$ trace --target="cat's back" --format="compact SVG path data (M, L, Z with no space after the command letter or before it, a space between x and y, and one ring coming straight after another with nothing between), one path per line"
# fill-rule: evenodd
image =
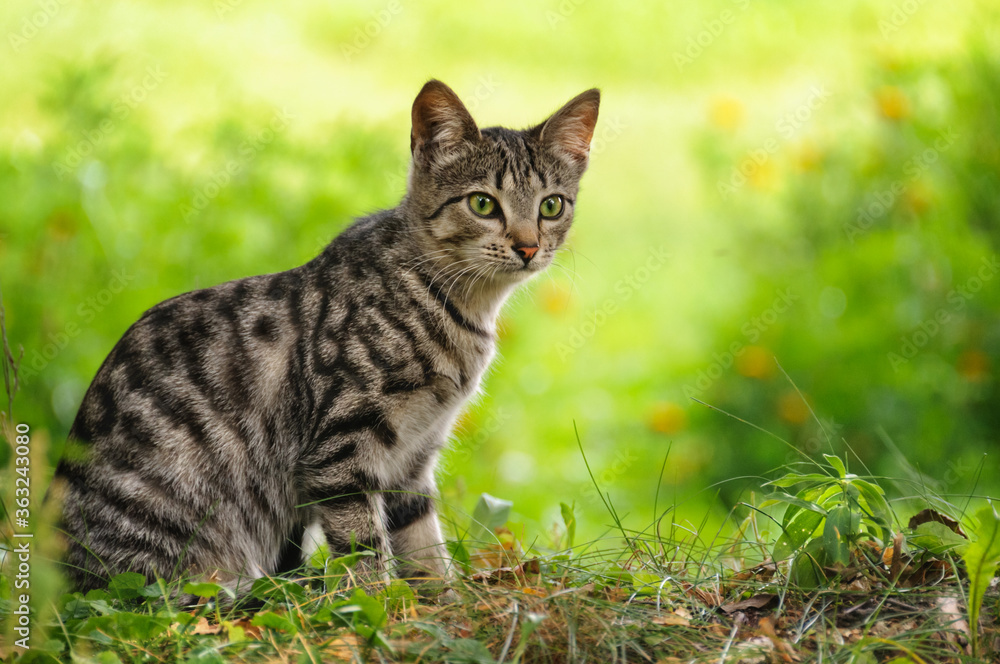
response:
M316 337L337 312L372 300L371 293L387 291L370 285L384 279L397 238L398 221L386 212L354 222L313 261L287 271L243 278L175 296L150 308L121 337L103 363L85 394L70 432L69 450L58 472L72 481L81 475L105 474L108 478L148 468L189 469L174 475L205 478L241 470L241 455L263 454L268 464L290 469L295 460L296 447L306 439L311 418L313 369L318 358ZM82 492L94 483L76 482Z
M249 407L266 402L267 387L283 376L277 375L277 358L285 359L304 315L302 297L304 274L299 270L246 278L183 294L160 303L148 310L126 331L103 363L85 396L70 435L83 442L98 443L113 435L117 424L123 424L131 406L150 414L148 425L197 427L198 414L190 409L217 417L235 413L246 414Z

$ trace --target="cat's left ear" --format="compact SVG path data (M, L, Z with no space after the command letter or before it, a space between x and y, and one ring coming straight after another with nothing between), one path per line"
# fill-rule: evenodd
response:
M596 88L585 91L571 100L541 125L533 131L542 145L560 157L581 168L586 168L588 162L591 142L598 117L600 98L600 91Z
M414 102L412 109L411 151L415 163L424 166L445 164L460 151L464 144L480 140L481 136L480 131L466 108L457 95L449 86L438 80L431 80L424 85Z

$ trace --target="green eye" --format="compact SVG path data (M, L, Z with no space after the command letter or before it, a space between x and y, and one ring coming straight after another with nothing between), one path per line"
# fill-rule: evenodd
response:
M470 209L476 214L483 217L491 216L497 210L497 202L491 197L482 193L474 193L469 196L468 200Z
M556 218L562 213L564 204L562 196L556 195L552 195L543 200L540 206L540 213L543 218Z

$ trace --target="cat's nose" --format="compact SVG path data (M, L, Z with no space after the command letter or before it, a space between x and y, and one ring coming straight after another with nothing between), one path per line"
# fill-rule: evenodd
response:
M517 246L513 247L514 251L520 255L525 265L527 265L539 248L538 243L533 245Z

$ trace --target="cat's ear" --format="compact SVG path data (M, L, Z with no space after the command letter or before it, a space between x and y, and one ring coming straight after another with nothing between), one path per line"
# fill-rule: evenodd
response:
M411 152L416 163L422 166L447 163L462 147L465 143L478 141L481 137L479 130L472 117L455 92L448 86L440 81L432 79L425 84L416 98L412 108Z
M533 131L540 143L553 153L577 166L585 168L589 159L590 145L598 117L600 98L600 91L595 88L584 92L574 98Z

